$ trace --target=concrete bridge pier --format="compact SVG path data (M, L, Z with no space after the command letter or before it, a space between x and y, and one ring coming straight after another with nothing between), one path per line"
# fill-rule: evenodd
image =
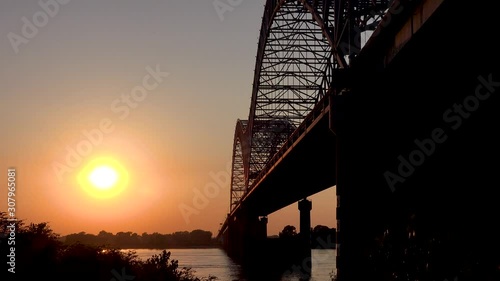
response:
M299 233L301 240L302 245L305 252L306 256L311 257L311 217L310 213L312 209L312 201L305 199L298 202L298 208L300 212L300 220Z
M267 237L267 217L259 217L242 212L242 213L236 216L234 220L229 223L226 233L224 241L228 241L224 245L225 249L229 256L241 263L251 263L255 261L263 255L263 246Z
M373 246L373 242L379 233L383 233L384 218L387 217L386 210L390 209L388 199L391 193L390 189L383 180L383 170L380 170L380 161L389 147L396 145L383 138L376 139L377 132L370 128L376 128L373 119L381 105L373 101L367 102L362 99L365 95L387 91L377 80L381 79L380 75L365 76L354 73L341 73L347 82L339 87L347 93L333 97L334 106L331 118L331 129L335 132L337 155L336 176L337 208L336 212L337 222L337 256L336 261L338 281L363 280L373 279L369 272L372 268L367 252ZM372 109L367 105L374 105Z
M303 259L304 263L309 264L309 266L304 266L303 270L306 274L311 275L311 269L312 265L311 264L311 217L310 213L312 209L312 203L310 200L304 199L298 202L298 208L300 212L300 219L299 234L300 238L299 247L300 257Z
M267 226L268 220L267 216L264 216L259 218L258 227L257 239L261 240L265 240L267 237Z

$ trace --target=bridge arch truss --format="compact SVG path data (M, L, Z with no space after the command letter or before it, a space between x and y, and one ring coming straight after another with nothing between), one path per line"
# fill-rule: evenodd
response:
M254 181L274 155L283 145L322 98L330 92L335 69L348 68L347 58L360 49L357 41L361 32L374 29L391 1L385 0L297 0L293 1L281 0L267 0L261 27L254 73L250 111L248 120L238 120L235 129L233 148L230 200L231 212L236 209L247 192L253 188Z

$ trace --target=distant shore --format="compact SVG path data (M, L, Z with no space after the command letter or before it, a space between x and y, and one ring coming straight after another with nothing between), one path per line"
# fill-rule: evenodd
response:
M118 232L115 234L102 230L96 235L83 232L66 235L60 238L61 242L68 244L80 243L83 244L122 249L153 249L178 248L213 248L217 247L217 242L212 233L213 232L197 229L190 232L186 231L180 231L169 234L153 233L145 233L139 234L131 232Z
M179 249L206 249L221 248L221 247L217 245L212 245L214 246L201 246L183 247L167 247L159 248L153 247L155 248L147 247L139 247L133 248L135 247L128 247L126 248L116 247L122 250L136 250L141 249L156 250L160 250Z

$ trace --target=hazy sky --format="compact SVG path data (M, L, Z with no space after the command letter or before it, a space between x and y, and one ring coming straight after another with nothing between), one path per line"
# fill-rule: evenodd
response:
M0 2L0 129L2 133L0 155L1 181L7 183L6 175L8 167L16 167L16 216L29 222L49 222L54 231L62 235L83 231L94 234L103 229L114 233L122 231L167 233L200 228L216 233L229 208L229 183L224 178L229 175L235 121L248 118L257 44L264 4L264 0L216 1L237 4L223 13L217 11L212 0L201 1L177 0L108 0L56 0L26 1L7 0ZM128 182L123 184L123 191L111 198L97 198L83 188L76 178L93 161L104 157L119 163L128 176ZM335 227L335 191L331 189L313 196L312 223ZM269 216L268 234L276 234L287 224L298 225L297 203ZM7 210L7 187L4 183L0 193L0 211ZM197 212L186 218L180 210L182 206L193 208Z

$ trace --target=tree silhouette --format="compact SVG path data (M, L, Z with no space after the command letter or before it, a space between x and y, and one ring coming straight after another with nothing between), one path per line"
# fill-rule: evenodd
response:
M311 234L311 247L314 248L333 248L335 247L336 239L336 229L334 228L330 228L327 226L321 225L317 225L312 229Z
M291 238L297 235L296 229L295 226L290 225L286 225L280 233L279 231L279 237L282 238Z
M154 255L145 261L138 258L134 251L125 252L120 249L81 243L80 240L110 237L110 233L102 231L97 236L83 232L71 235L69 240L79 241L72 243L62 243L58 234L54 233L46 222L25 224L22 220L13 222L9 221L6 212L0 212L0 251L4 266L8 265L5 260L12 246L8 244L9 229L13 223L16 229L15 238L15 274L16 280L37 280L47 278L54 281L86 281L90 280L101 281L117 280L121 276L120 280L149 281L199 281L214 280L217 278L210 276L201 278L193 276L194 271L188 268L179 268L177 260L171 259L170 253L165 250L158 255ZM130 232L122 232L118 236L122 238L129 237L128 243L142 237ZM8 280L13 275L4 268L0 273L0 280ZM203 234L199 231L194 233Z

